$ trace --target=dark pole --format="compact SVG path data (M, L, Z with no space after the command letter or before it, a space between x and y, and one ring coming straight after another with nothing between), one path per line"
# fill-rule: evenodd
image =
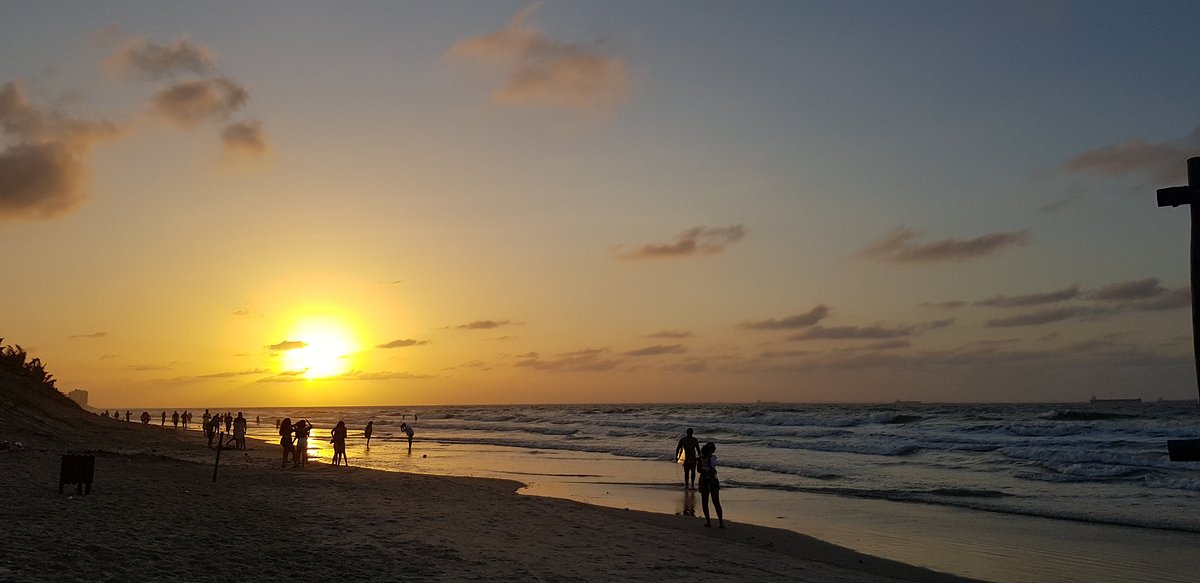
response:
M216 483L217 479L217 475L219 466L220 455L223 448L223 441L224 433L218 433L218 446L214 466L212 483Z
M1191 203L1190 208L1191 217L1190 252L1190 278L1192 302L1192 319L1193 341L1198 387L1200 393L1200 205ZM1200 157L1192 157L1187 162L1189 187L1194 188L1200 187Z

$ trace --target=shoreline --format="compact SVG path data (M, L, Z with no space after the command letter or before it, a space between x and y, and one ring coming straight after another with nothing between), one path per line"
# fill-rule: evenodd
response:
M691 578L701 575L719 580L908 581L969 581L962 578L867 555L785 529L731 522L728 529L705 529L692 517L596 506L559 498L516 494L522 481L415 474L313 463L303 469L278 468L278 447L255 439L249 449L223 451L217 483L212 484L211 454L199 432L176 433L110 420L74 440L36 440L21 451L0 454L0 489L14 495L11 526L0 538L0 577L21 580L134 580L167 578L185 570L189 579L227 579L221 565L246 565L237 575L278 578L299 569L298 576L375 577L438 580L521 578L585 580ZM97 453L96 480L90 496L57 495L58 454L84 446Z

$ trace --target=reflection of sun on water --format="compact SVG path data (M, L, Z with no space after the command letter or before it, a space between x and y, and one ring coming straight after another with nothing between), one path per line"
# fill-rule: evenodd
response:
M357 344L351 331L340 321L330 318L310 318L300 321L288 339L304 342L305 346L284 352L282 357L285 370L292 371L304 371L302 376L308 379L326 378L348 372L353 367L352 356L357 349Z

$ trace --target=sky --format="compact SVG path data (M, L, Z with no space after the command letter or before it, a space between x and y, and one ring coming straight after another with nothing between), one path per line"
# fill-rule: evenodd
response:
M1199 4L1192 2L898 2L854 1L690 2L14 2L0 4L0 241L7 257L1 288L0 336L40 357L63 390L85 388L96 407L321 406L514 403L783 402L1057 402L1120 397L1195 399L1197 394L1189 316L1189 212L1156 206L1155 189L1186 184L1186 158L1200 154Z

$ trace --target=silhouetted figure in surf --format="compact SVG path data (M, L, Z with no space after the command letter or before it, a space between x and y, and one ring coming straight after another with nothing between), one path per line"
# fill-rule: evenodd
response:
M146 411L144 411L140 417L141 421L143 424L147 424L150 422L151 418L150 414Z
M332 460L333 465L348 465L345 448L346 448L346 440L348 431L344 421L339 420L337 424L331 431L332 438L329 443L333 444L334 453Z
M291 428L296 438L296 448L293 458L295 467L299 467L306 464L308 456L307 445L308 436L313 427L311 423L306 420L300 420Z
M213 422L212 417L204 420L203 430L207 440L209 450L212 448L212 442L218 431L218 425Z
M282 463L281 467L286 467L290 453L294 461L296 457L295 447L292 440L293 428L290 418L284 418L279 424L279 433L281 436L280 442L283 452Z
M696 467L697 461L700 456L698 439L693 436L693 429L689 427L686 431L686 435L679 440L676 452L676 460L682 458L684 471L684 487L694 489L696 480Z
M372 436L373 430L373 421L369 421L364 429L364 435L366 439L366 445L369 449L370 441Z
M172 416L172 420L174 428L178 429L180 417L179 412L175 411Z
M233 417L228 411L224 416L224 420L226 429L226 433L232 433L232 425Z
M711 498L718 517L718 527L723 529L723 513L719 498L720 485L717 475L717 459L714 453L716 448L714 442L707 442L700 451L699 468L699 490L701 494L703 512L706 520L705 527L711 527L711 523L709 511L709 499Z
M412 443L414 434L413 428L406 423L401 423L400 429L405 433L407 437L408 447L408 452L411 454Z
M165 410L161 412L161 421L160 425L165 427L166 415Z
M131 415L131 411L129 410L127 410L125 414L125 420L126 422L130 422Z

